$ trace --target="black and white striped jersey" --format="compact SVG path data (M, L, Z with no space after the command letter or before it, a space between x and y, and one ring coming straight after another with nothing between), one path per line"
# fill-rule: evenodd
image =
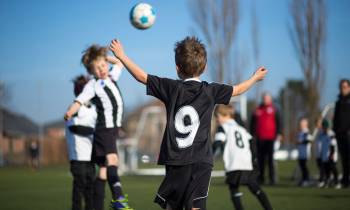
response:
M82 104L90 101L95 104L97 112L97 117L96 128L110 128L121 127L122 120L123 114L123 101L121 93L119 88L116 82L119 79L123 66L113 65L108 78L104 79L98 79L94 78L89 81L85 86L82 93L74 100Z

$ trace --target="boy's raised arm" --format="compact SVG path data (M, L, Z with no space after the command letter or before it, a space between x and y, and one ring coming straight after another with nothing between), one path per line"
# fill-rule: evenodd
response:
M117 58L123 63L125 67L136 80L144 84L148 83L147 82L147 73L130 59L128 58L124 52L123 48L121 44L118 40L112 40L111 44L110 45L110 49L116 57Z
M252 87L256 82L263 80L266 75L268 71L263 67L260 67L254 74L252 77L245 81L237 85L234 85L233 89L232 96L236 96L242 94Z

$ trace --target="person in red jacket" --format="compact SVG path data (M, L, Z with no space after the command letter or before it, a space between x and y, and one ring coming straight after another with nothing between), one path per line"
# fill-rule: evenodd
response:
M264 172L266 160L268 165L269 171L269 180L271 185L275 185L276 181L273 156L274 154L274 144L276 140L280 138L281 130L279 114L277 109L273 104L273 100L271 95L267 93L264 93L262 99L262 103L253 113L251 121L251 132L254 136L256 140L257 145L259 169L260 171L259 180L263 185L264 181Z

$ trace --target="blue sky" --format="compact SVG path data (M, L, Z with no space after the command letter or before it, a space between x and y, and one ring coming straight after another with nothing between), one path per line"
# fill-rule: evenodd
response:
M35 121L40 123L47 122L61 118L68 106L73 100L71 79L78 74L85 73L84 67L80 64L81 52L92 43L107 45L112 38L116 37L121 40L128 55L150 73L172 78L176 78L173 48L175 42L192 33L194 29L194 24L190 17L187 1L183 0L171 1L152 0L144 1L153 5L157 13L157 19L155 24L151 29L144 31L137 30L130 25L128 15L130 8L139 1L111 0L98 1L76 0L72 1L64 0L57 1L37 0L28 1L22 0L0 0L0 78L9 86L11 93L11 101L7 104L12 110L25 114ZM302 77L290 40L286 24L288 20L288 0L258 0L256 5L260 30L259 36L261 48L260 62L270 70L270 74L264 83L264 89L276 94L288 78L293 78L297 79ZM344 0L328 1L328 21L327 66L328 72L322 100L323 105L336 99L338 80L343 77L350 77L350 57L348 51L350 47L350 15L348 11L350 7L350 1ZM251 49L250 0L241 1L240 10L240 21L236 46L248 56L249 64L244 70L244 78L248 77L255 69ZM131 109L138 105L151 99L145 95L145 88L132 79L128 73L124 72L119 83L123 93L127 109ZM211 80L207 72L202 78Z

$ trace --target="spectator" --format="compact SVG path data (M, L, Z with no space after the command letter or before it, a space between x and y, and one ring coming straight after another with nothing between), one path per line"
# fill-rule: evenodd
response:
M29 146L30 159L30 163L32 170L37 170L39 167L39 144L37 140L32 140Z
M257 141L258 159L259 167L260 171L259 180L263 185L264 181L265 162L267 159L269 171L269 181L271 185L275 185L276 181L274 163L273 157L274 153L274 145L277 138L279 140L281 131L280 120L278 111L273 104L273 100L271 95L267 93L264 93L262 98L263 102L259 107L257 107L253 114L251 122L251 132L254 136Z
M349 187L349 181L350 159L350 81L347 79L342 79L339 84L340 92L339 97L336 103L334 116L333 123L333 129L335 132L341 158L342 167L343 171L343 177L341 182L343 187Z

